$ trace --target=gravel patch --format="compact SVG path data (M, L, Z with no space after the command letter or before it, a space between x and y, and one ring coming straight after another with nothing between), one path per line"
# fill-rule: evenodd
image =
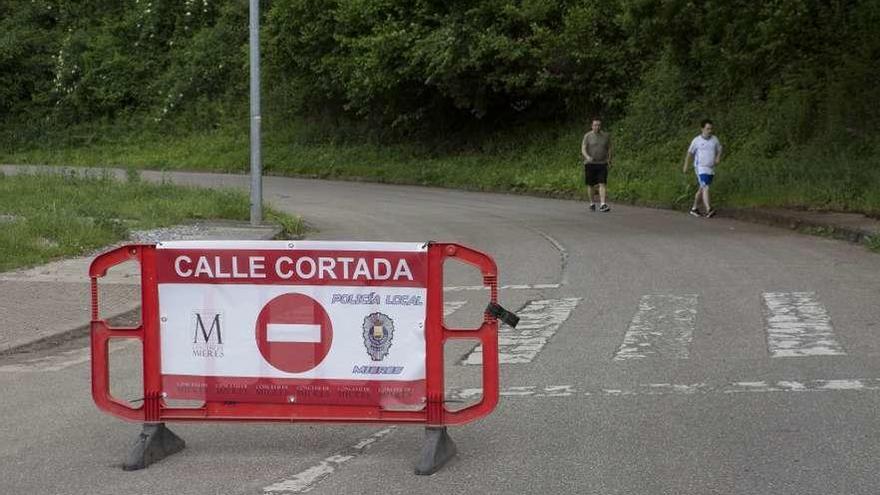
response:
M192 225L181 225L170 227L138 231L131 231L130 236L131 241L137 243L152 244L165 241L188 240L193 240L204 239L217 230L216 227L194 224Z

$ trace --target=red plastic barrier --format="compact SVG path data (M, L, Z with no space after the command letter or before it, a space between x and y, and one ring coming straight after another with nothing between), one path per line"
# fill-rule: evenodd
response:
M497 269L493 260L485 254L458 244L428 243L427 248L427 282L425 334L425 401L419 406L402 409L392 409L374 404L342 403L338 400L326 403L290 403L220 400L208 397L200 407L174 407L167 404L163 384L160 332L159 281L169 269L155 245L132 245L121 247L98 256L90 267L92 294L91 342L92 346L92 395L99 409L115 416L135 422L156 423L170 421L268 421L374 423L420 423L429 426L459 425L484 417L493 411L498 402L499 387L498 344L498 320L486 312L481 327L474 330L444 327L443 263L450 257L473 266L481 271L484 285L490 289L490 302L497 303ZM483 347L482 401L460 410L451 411L445 407L444 368L444 343L450 339L478 339ZM98 281L111 267L133 260L141 265L142 325L135 328L111 328L98 314ZM136 408L110 394L108 346L111 339L139 339L143 350L143 404ZM277 283L270 280L261 283L268 284Z

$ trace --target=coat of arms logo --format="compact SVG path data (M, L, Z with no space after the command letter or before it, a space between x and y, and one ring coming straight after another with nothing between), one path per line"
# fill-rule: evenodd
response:
M394 323L392 319L383 313L377 312L370 314L364 318L363 329L363 337L365 348L373 361L381 361L388 353L392 342L394 330Z

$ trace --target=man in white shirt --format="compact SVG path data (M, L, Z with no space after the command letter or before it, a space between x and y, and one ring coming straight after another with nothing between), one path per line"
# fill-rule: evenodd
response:
M705 218L712 218L716 212L710 205L710 198L709 189L714 177L714 168L720 161L722 153L722 147L717 137L713 136L713 123L707 119L701 122L701 133L691 141L684 160L683 173L687 172L690 159L693 158L695 172L697 176L699 186L695 196L693 205L689 212L693 216L701 216L698 208L701 197L705 210Z

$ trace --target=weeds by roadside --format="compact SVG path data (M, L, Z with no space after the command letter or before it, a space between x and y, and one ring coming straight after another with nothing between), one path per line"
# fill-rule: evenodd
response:
M205 189L177 186L168 183L154 184L141 181L137 172L128 173L126 181L118 181L105 172L85 174L73 172L32 175L0 175L0 271L40 264L58 258L85 254L126 239L130 231L163 227L200 220L213 219L247 220L249 213L249 201L246 195L238 191ZM265 217L278 223L292 236L302 235L304 228L300 220L269 209Z
M880 254L880 236L867 237L865 241L869 249L874 252Z

